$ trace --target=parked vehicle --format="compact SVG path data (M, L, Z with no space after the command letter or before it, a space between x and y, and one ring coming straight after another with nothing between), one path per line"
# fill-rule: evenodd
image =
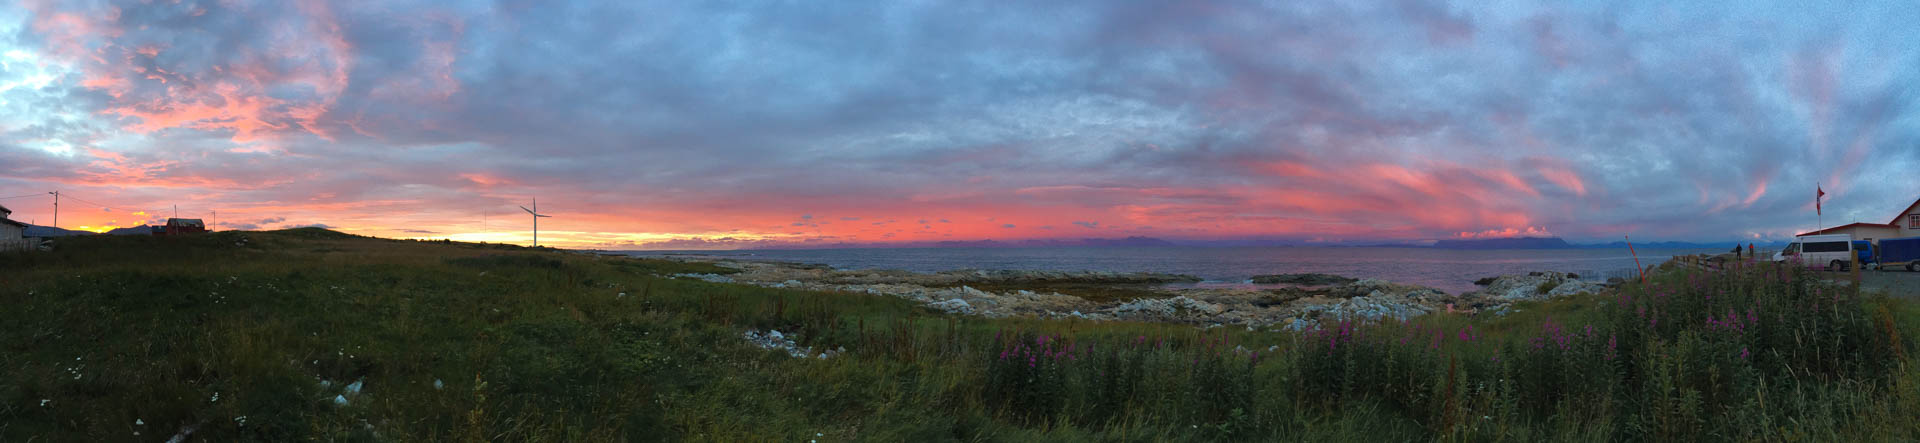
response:
M1920 271L1920 237L1907 237L1909 238L1886 239L1879 240L1878 251L1878 268L1882 270L1903 267L1909 271Z
M1878 257L1878 251L1871 240L1853 240L1853 244L1857 261L1865 270L1865 266L1877 263Z
M1795 260L1810 266L1818 266L1825 264L1827 270L1846 270L1856 256L1853 239L1847 234L1833 234L1829 235L1812 235L1799 237L1772 257L1772 262Z

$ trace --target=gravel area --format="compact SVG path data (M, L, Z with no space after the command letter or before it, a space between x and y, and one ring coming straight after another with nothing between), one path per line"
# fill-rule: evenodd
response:
M1867 271L1862 273L1862 288L1869 290L1882 290L1895 297L1920 299L1920 272L1911 272L1903 270L1890 270L1888 271Z

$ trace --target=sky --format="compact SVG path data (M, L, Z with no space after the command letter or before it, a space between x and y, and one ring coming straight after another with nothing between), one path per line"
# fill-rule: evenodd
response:
M235 230L320 226L363 235L527 243L533 220L518 207L539 199L543 245L607 249L686 249L1146 236L1192 242L1342 243L1552 235L1578 242L1780 240L1823 223L1886 222L1920 196L1920 10L1906 3L1712 2L1294 1L872 1L686 2L618 1L25 0L0 4L0 201L19 220L52 225L52 191L61 191L60 227L93 230L160 222L176 213ZM1822 219L1813 211L1816 186L1828 192Z

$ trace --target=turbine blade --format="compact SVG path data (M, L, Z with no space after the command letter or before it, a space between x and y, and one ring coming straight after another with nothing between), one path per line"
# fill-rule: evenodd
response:
M518 206L522 209L528 213L537 215L538 214L533 211L534 210L528 209L524 206Z

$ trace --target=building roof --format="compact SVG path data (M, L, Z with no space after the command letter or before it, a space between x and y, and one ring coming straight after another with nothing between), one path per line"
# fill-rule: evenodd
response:
M9 215L12 211L3 206L0 206L0 223L13 225L24 228L30 226L30 225L9 219L4 216Z
M1850 223L1852 224L1843 225L1795 235L1796 237L1814 235L1828 234L1837 232L1841 230L1856 227L1868 227L1881 228L1898 229L1898 225L1892 224L1858 223Z
M1914 210L1916 206L1920 206L1920 199L1916 199L1916 201L1905 209L1896 214L1895 218L1887 224L1897 228L1903 216Z

